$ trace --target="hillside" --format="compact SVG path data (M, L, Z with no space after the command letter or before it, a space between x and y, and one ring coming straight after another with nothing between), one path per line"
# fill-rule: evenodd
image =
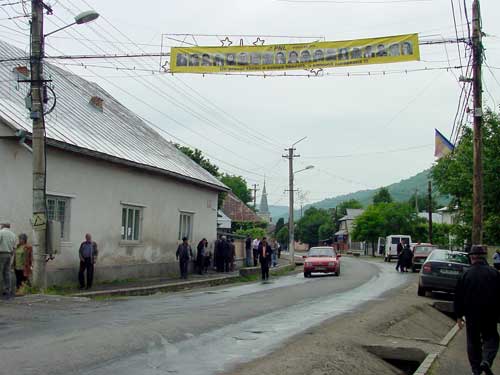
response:
M400 181L387 186L391 195L395 201L406 201L414 194L416 189L418 189L420 195L427 193L429 170L425 170L412 177ZM372 203L372 198L378 189L371 189L369 190L363 190L348 194L325 199L307 206L308 207L312 206L326 209L335 207L342 202L347 200L354 199L358 200L365 207ZM271 213L276 213L272 216L274 221L278 220L281 217L288 218L287 211L286 213L287 208L282 206L277 206L273 207L269 206ZM449 202L446 196L438 195L436 198L439 203L445 205Z

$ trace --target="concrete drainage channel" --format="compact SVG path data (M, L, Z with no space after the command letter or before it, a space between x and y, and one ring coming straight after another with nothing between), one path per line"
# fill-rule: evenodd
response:
M376 356L397 369L403 374L408 375L424 375L428 373L435 361L459 331L458 326L454 325L448 332L444 338L439 343L439 347L430 353L418 348L403 346L394 346L372 345L362 347L367 351ZM446 301L435 301L431 306L448 318L455 320L455 316L453 310L453 303ZM419 341L424 339L415 339Z

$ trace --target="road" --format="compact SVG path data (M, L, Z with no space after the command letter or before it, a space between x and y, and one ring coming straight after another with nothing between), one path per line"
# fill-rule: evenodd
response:
M341 277L316 277L306 280L301 274L282 277L265 284L255 283L172 294L105 301L77 301L65 299L48 303L41 301L28 304L20 302L5 305L0 311L0 365L4 373L29 374L137 375L178 374L216 374L271 352L286 340L326 320L360 307L365 302L379 298L385 292L406 282L407 276L395 273L391 265L369 262L343 257Z

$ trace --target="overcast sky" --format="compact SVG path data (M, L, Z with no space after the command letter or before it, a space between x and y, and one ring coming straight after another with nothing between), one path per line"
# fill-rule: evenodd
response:
M298 77L256 77L153 74L140 69L159 71L160 58L127 59L102 61L85 60L86 68L69 65L63 66L98 83L131 109L190 146L202 149L225 171L244 176L250 184L259 183L261 188L266 175L270 204L287 204L285 191L288 183L288 164L282 157L283 149L302 137L308 137L297 146L296 170L312 164L316 168L296 175L296 186L308 195L308 203L341 194L390 184L429 168L433 162L434 127L450 136L461 87L456 80L461 70L436 70L382 75L346 76L356 72L398 71L461 65L456 44L440 44L433 46L421 46L421 62L328 69L328 73L340 74L316 78ZM271 0L220 0L160 1L144 0L140 2L81 0L53 0L54 16L46 16L46 32L70 22L73 14L92 8L103 16L92 24L72 27L48 38L46 55L159 52L163 33L170 37L175 33L208 34L219 36L186 38L188 42L217 46L226 35L263 35L267 43L301 42L292 36L312 37L303 41L313 41L317 36L331 41L418 32L422 41L455 37L450 0L437 0L400 3L378 1L375 5L353 0L349 3L294 3ZM488 69L484 69L485 104L491 106L500 104L500 69L500 43L500 1L482 0L482 6L487 62L496 76L496 81ZM29 45L22 19L6 20L7 15L22 15L22 7L0 7L1 37L25 49ZM460 15L459 0L454 0L459 37L466 33L465 18ZM164 52L180 43L163 37ZM244 44L250 44L256 38L244 37ZM133 71L111 69L117 68L137 68ZM471 0L466 0L470 18ZM236 44L241 37L230 37ZM66 64L76 64L83 61L70 61ZM284 36L272 39L266 35Z

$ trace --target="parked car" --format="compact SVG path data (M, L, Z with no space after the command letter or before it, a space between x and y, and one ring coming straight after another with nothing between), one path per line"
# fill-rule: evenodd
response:
M340 259L341 255L336 253L333 247L312 247L304 258L304 277L310 277L312 272L325 273L335 273L336 277L340 275L341 266Z
M423 265L419 275L418 292L416 293L420 296L424 296L427 291L441 291L450 293L454 293L457 281L463 272L467 270L470 265L470 259L467 253L440 249L435 249L428 257Z
M411 244L411 236L407 235L389 235L391 236L387 236L385 243L385 252L384 261L389 262L393 259L397 259L398 257L397 250L397 246L401 241L405 244Z
M430 254L434 250L438 247L429 243L418 243L413 245L413 257L412 272L416 272L421 269L422 266L425 262Z

